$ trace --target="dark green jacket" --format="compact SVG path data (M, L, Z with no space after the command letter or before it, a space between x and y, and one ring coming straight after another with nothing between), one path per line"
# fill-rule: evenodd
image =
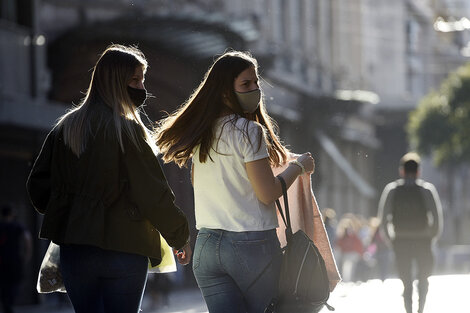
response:
M172 248L180 249L189 239L188 223L184 214L174 203L174 196L167 182L160 165L150 146L145 141L143 131L137 124L133 123L139 138L139 148L134 144L126 133L122 132L124 148L123 154L118 142L111 109L102 104L94 104L91 123L93 138L89 138L86 149L78 158L64 143L61 128L56 126L48 135L27 181L27 189L32 203L36 210L44 216L40 237L49 239L57 243L93 245L106 249L139 254L150 257L154 266L161 260L159 231Z

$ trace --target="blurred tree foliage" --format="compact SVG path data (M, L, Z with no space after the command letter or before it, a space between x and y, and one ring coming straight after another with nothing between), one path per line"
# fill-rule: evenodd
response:
M411 112L408 121L407 130L411 145L420 153L433 156L434 160L438 166L449 165L466 162L470 162L470 62L452 73L445 79L437 91L432 91L421 100L417 108Z

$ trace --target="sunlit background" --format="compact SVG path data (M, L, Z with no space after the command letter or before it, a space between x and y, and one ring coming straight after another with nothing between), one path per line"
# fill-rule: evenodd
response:
M26 177L46 135L56 119L82 97L90 78L90 70L105 47L112 43L138 45L151 64L146 77L146 89L156 97L149 100L145 110L153 123L182 103L196 86L214 57L229 48L251 51L259 61L263 90L268 110L278 123L282 140L295 152L312 151L318 168L312 178L314 191L321 209L332 208L335 212L334 223L353 213L366 231L362 233L365 244L370 238L369 219L377 214L378 200L385 183L398 178L398 160L408 150L418 150L423 156L422 177L436 185L444 207L444 232L437 246L437 274L470 274L470 111L470 1L465 0L98 0L0 0L0 203L10 203L16 210L20 221L37 237L42 218L30 206L25 189ZM192 239L195 235L192 191L188 171L165 165L164 169L180 207L187 213L192 226ZM47 242L34 239L34 258L28 267L19 302L28 305L43 303L54 296L39 296L35 290L37 273ZM190 267L184 267L168 279L174 288L196 287ZM367 280L377 272L372 261L363 276L351 280Z

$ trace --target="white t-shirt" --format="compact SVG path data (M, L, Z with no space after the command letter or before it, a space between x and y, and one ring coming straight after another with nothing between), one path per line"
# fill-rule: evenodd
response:
M234 114L218 119L214 131L215 138L210 155L203 164L199 159L199 145L195 150L193 159L196 229L204 228L219 229L238 232L245 231L259 231L273 229L278 226L277 218L274 203L266 205L259 201L248 178L245 166L247 162L268 158L267 148L263 139L258 150L259 136L262 131L261 125L243 118L238 118L234 125L230 120L234 118ZM248 121L248 132L252 145L242 133Z

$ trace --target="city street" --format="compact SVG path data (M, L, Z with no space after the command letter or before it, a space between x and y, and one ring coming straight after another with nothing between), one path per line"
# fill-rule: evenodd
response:
M327 305L338 313L405 313L402 282L396 276L403 266L394 254L416 254L423 267L434 268L424 313L470 313L470 77L470 0L191 0L0 0L0 269L0 313L9 312L13 302L15 313L75 313L66 293L37 294L38 274L52 284L60 279L48 276L46 252L51 241L62 245L62 273L79 271L79 280L72 281L95 296L96 281L86 279L99 276L113 282L100 286L113 293L111 303L125 311L126 287L137 293L140 289L120 273L140 269L136 262L163 257L161 270L173 253L159 253L159 241L178 248L185 243L182 263L191 262L166 275L148 275L145 293L134 300L135 311L142 301L141 313L202 313L209 312L192 272L192 257L209 268L218 262L236 275L253 275L274 265L263 260L276 251L263 243L275 227L282 246L286 244L282 219L272 203L282 194L276 176L284 177L288 186L291 228L303 230L315 243L327 266L335 263L344 280L331 294ZM261 300L261 311L266 301L258 290L251 294ZM206 227L219 233L216 237L199 230ZM223 256L209 254L222 247ZM414 302L418 308L418 293L415 287ZM85 295L88 306L96 304ZM410 301L407 283L407 308ZM221 310L229 310L226 301Z
M401 282L397 279L388 279L383 282L379 280L370 280L365 283L341 283L332 294L328 303L336 308L335 313L357 312L364 313L405 313L401 299L402 287ZM426 304L425 313L466 313L470 312L470 298L468 294L468 287L470 283L470 274L465 275L444 275L431 277L427 303ZM150 308L150 299L144 298L143 313L195 313L208 312L200 293L196 288L178 291L170 294L168 306L164 306L156 308ZM69 308L58 309L51 305L43 305L39 307L17 307L17 313L37 313L41 312L56 313L70 313L74 311ZM330 312L325 308L320 313Z
M405 313L401 296L403 288L401 282L397 279L388 279L383 282L379 280L371 280L366 283L357 284L351 283L344 283L337 287L330 297L329 304L335 307L337 313L348 312L375 313L379 312L384 313ZM434 276L429 279L430 285L425 309L424 313L440 313L444 312L459 313L466 313L470 312L470 298L468 295L468 287L470 283L470 275L446 275L442 276ZM325 308L321 313L329 312ZM415 302L417 299L417 294L415 293Z

